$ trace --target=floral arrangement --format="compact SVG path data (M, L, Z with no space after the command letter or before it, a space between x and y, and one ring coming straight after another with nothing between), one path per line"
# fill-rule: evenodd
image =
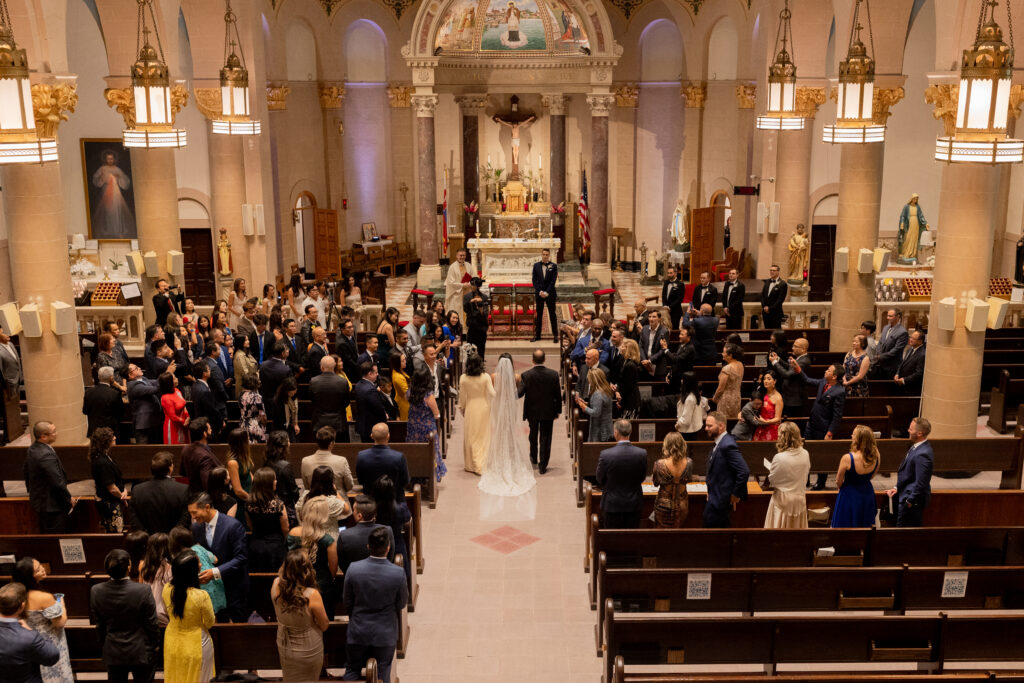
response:
M558 206L552 207L551 212L554 214L564 214L566 209L565 208L565 204L563 200Z
M470 214L477 214L479 211L479 207L475 199L468 205L464 205L464 209L465 213Z

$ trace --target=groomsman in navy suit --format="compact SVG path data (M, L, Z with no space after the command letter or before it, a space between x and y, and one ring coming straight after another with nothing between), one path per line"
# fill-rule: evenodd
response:
M931 429L930 422L926 418L918 417L911 421L908 431L912 444L898 470L896 488L886 491L890 497L895 496L898 504L897 519L897 527L922 527L924 509L930 500L930 482L933 470L934 457L932 448L927 439Z
M705 420L705 431L715 444L708 458L706 475L707 501L703 515L704 528L728 528L731 524L730 516L737 503L747 498L747 485L750 471L734 439L726 430L727 422L725 416L717 411L712 411Z
M220 513L212 507L212 501L208 493L200 493L188 504L188 510L193 522L191 529L195 542L210 551L217 559L217 566L200 572L199 581L204 584L218 578L223 580L227 604L226 608L217 614L218 621L244 623L248 617L247 606L249 582L247 563L247 547L245 527L233 517Z
M534 264L532 274L532 283L535 290L536 323L535 334L532 342L540 341L542 330L544 308L548 309L551 328L554 340L558 341L558 329L556 315L556 294L557 264L550 262L550 249L542 249L541 260Z

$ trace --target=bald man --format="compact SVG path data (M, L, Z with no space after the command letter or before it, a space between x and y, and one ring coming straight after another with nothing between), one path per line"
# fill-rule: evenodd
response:
M714 315L712 306L704 303L696 315L692 315L692 311L687 311L682 320L682 325L691 325L694 331L693 340L696 351L694 361L696 365L713 365L717 362L715 340L716 332L719 326L719 319Z
M346 410L350 403L351 396L348 382L335 373L336 361L329 355L321 358L318 367L319 373L311 379L309 388L312 410L312 428L314 433L326 426L332 427L336 433L336 442L349 443L349 437ZM320 327L316 331L323 331Z

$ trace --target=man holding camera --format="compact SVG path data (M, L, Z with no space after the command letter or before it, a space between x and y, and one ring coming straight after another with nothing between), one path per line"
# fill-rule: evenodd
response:
M166 324L168 315L172 312L181 313L179 306L181 300L183 300L183 295L179 293L174 295L170 294L172 290L178 290L178 285L170 285L165 279L161 278L156 283L157 292L152 298L156 316L156 324L162 327Z

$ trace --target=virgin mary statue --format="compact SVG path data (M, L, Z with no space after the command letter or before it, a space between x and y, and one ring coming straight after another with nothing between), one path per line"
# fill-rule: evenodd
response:
M898 236L898 262L906 264L916 263L921 232L927 228L928 224L918 203L919 195L915 192L903 208L900 218Z

